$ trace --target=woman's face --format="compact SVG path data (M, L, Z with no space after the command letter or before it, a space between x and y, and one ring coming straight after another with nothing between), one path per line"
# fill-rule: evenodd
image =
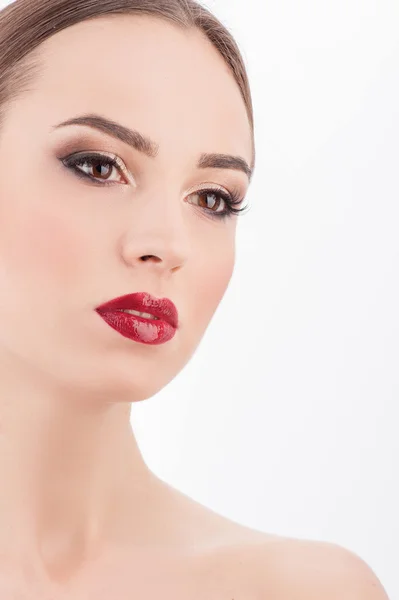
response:
M227 287L233 271L236 216L219 217L224 201L211 195L195 195L202 189L211 187L244 198L249 184L247 173L237 168L199 168L197 164L203 153L219 153L241 157L250 165L252 158L251 134L245 107L235 80L212 44L197 30L181 30L172 24L149 17L114 16L80 23L54 35L40 46L41 72L30 91L12 103L0 135L0 159L3 167L0 185L0 365L8 358L8 373L0 373L2 383L12 370L27 373L68 390L102 393L113 399L143 400L155 394L183 368L197 347ZM173 339L164 344L152 346L130 340L109 327L94 309L113 298L138 291L172 299L179 312L179 327ZM66 120L90 114L103 117L135 130L153 141L156 151L152 157L97 128L79 125L55 127ZM98 163L69 167L61 160L86 151L116 156L121 168L108 163L100 170Z

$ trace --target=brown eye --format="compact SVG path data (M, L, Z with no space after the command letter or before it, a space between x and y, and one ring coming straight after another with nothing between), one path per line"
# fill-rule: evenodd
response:
M236 208L242 204L243 198L238 190L233 190L233 192L228 192L224 190L210 187L210 188L199 190L196 192L189 194L188 198L193 198L196 200L192 203L198 206L213 219L225 221L230 217L234 215L237 216L243 213L246 207Z
M106 181L110 180L115 181L115 179L111 177L115 170L115 174L119 173L118 172L118 166L114 164L113 160L109 158L103 157L96 158L95 156L90 158L83 159L79 162L75 163L75 167L82 171L86 174L93 179Z
M89 153L79 153L60 160L66 167L72 170L76 175L90 180L101 185L112 185L116 183L128 183L129 176L125 175L126 169L118 157L107 156L102 154ZM115 174L118 177L115 179Z
M194 198L196 199L196 203L202 208L204 208L213 212L223 212L223 207L221 211L219 210L221 203L224 203L224 200L222 196L214 191L209 191L206 190L189 195Z
M94 177L97 178L97 176L101 179L107 179L114 167L113 166L108 164L104 165L99 161L94 161L91 166L92 170L93 168Z

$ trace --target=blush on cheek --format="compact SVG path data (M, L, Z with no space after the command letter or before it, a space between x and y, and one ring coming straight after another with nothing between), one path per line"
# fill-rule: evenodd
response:
M60 295L65 293L76 280L79 261L82 255L82 249L79 245L79 236L59 217L41 212L37 213L30 211L23 219L19 218L13 225L12 234L8 234L1 244L6 250L6 261L12 275L24 281L29 288L35 289L45 297L46 291Z

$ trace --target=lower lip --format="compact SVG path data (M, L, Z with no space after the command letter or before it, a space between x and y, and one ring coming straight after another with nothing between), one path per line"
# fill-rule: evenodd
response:
M137 342L150 345L157 345L162 344L172 339L176 333L176 329L164 320L147 319L121 311L105 311L103 312L97 311L100 316L114 329L124 336Z

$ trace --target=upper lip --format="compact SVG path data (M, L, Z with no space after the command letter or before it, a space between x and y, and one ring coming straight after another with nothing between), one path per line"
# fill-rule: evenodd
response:
M178 326L178 312L173 302L167 298L162 298L158 299L146 292L139 292L118 297L97 307L95 311L103 312L121 309L128 309L151 314L167 322L176 329Z

